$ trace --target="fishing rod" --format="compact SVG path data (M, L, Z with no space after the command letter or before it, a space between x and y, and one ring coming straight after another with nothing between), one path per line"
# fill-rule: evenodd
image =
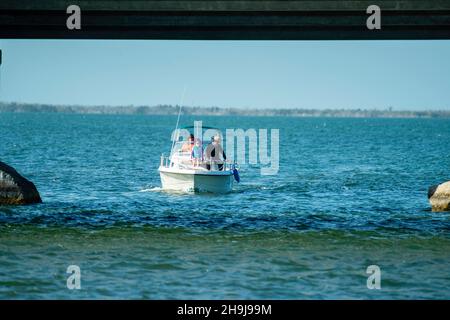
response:
M182 107L184 100L184 98L186 90L186 86L184 86L183 93L182 95L180 104L179 109L176 125L175 132L175 138L174 138L172 143L171 152L170 151L171 155L175 144L175 141L178 141L179 135L178 129L179 121L181 113Z

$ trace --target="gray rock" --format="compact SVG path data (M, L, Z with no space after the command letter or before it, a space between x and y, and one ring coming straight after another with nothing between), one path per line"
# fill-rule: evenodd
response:
M428 198L432 207L432 211L450 211L450 181L437 185L435 185L430 187L428 191Z
M41 203L42 201L38 191L33 183L22 176L12 167L0 161L0 204L22 204Z

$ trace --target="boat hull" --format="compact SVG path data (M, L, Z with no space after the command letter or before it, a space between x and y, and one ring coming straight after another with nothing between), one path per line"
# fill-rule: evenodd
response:
M198 192L221 193L227 193L232 191L234 178L232 173L228 172L219 172L209 173L197 172L193 170L187 170L184 172L176 172L165 168L159 169L162 186L163 190L169 190L187 192Z

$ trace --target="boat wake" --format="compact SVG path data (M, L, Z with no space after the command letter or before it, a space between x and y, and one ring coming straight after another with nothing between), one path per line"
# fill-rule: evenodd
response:
M160 187L151 187L153 188L148 188L140 190L138 191L141 192L160 192L164 190Z

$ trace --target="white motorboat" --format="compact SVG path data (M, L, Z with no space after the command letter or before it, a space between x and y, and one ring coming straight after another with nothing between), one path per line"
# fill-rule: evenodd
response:
M203 157L197 161L192 158L192 150L183 150L183 147L188 141L178 141L173 144L170 156L161 155L161 160L159 168L160 177L163 190L167 190L187 192L199 192L222 193L227 193L232 191L234 179L239 182L239 174L235 163L232 164L222 159L220 160L204 159ZM204 149L202 145L202 153Z

